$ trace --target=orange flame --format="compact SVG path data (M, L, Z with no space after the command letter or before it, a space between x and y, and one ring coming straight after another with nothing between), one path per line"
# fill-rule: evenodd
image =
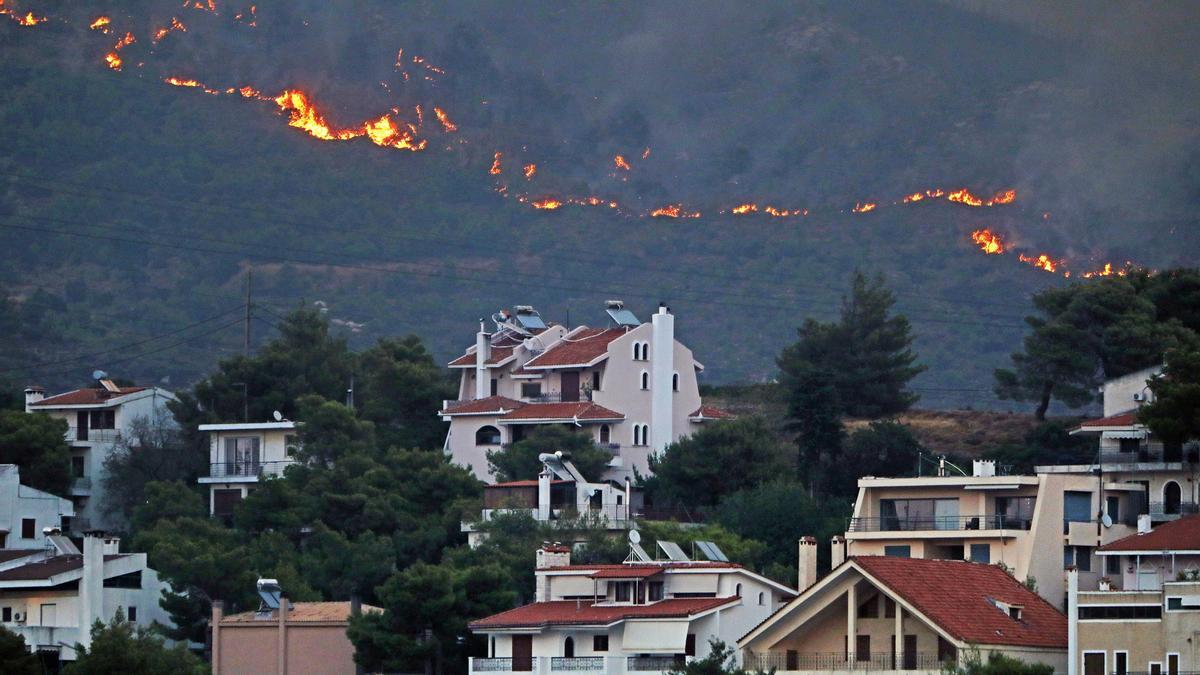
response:
M111 22L110 17L102 15L98 17L90 24L89 28L92 30L101 30L107 33L108 27Z
M1026 263L1043 270L1047 272L1056 272L1057 268L1063 261L1056 261L1045 254L1039 254L1036 258L1019 253L1019 260Z
M628 171L632 168L621 153L613 157L614 164L616 169Z
M440 108L435 106L433 109L437 118L442 125L445 132L449 133L457 131L458 127L453 123L445 112Z
M699 218L701 214L698 212L689 212L684 210L682 204L668 204L668 205L652 210L649 215L652 217L685 218Z
M192 7L190 8L216 13L216 9L215 0L185 0L182 6L185 8Z
M1009 204L1015 201L1017 195L1016 191L1011 189L998 192L990 198L985 200L973 194L967 188L963 188L952 192L946 197L950 201L961 203L972 207L991 206Z
M26 27L32 27L48 21L48 17L35 15L33 12L29 12L24 15L17 14L14 10L0 9L0 14L5 14L10 16L18 25ZM0 2L0 8L3 8L3 2Z
M864 213L869 212L877 208L877 203L867 202L865 203L858 203L852 208L852 212L857 213Z
M152 43L158 43L172 31L187 32L186 26L176 17L172 17L170 26L159 28L155 33L152 39Z
M494 152L494 159L490 169L489 170L489 174L493 175L497 175L501 174L502 170L501 160L502 156L502 152Z
M314 137L323 140L348 140L365 135L373 143L379 146L414 151L424 150L428 141L415 139L415 128L410 125L399 126L388 114L364 123L358 128L333 129L304 93L297 90L286 90L273 100L281 109L289 114L288 125L302 130Z
M409 150L414 152L422 150L428 145L426 140L416 141L415 132L410 124L403 128L399 127L390 116L385 114L376 120L364 124L364 130L369 139L378 146Z
M116 71L120 71L122 67L123 61L115 51L105 54L105 60L109 68Z
M537 169L537 165L533 163L529 163L523 167L523 171L524 175L527 180L532 179L536 175Z
M164 79L164 82L174 86L187 87L202 87L204 86L194 79L185 79L174 77L169 77Z
M536 200L532 202L533 207L540 210L556 210L563 206L563 202L559 200L551 198L546 198L544 199Z
M1128 275L1133 263L1127 261L1124 267L1119 269L1115 268L1112 263L1105 263L1101 269L1085 273L1081 276L1085 278L1116 276L1123 277Z
M743 214L758 212L758 206L753 203L746 203L734 207L732 210L733 214L741 215Z
M979 245L981 249L987 254L1002 254L1006 250L1002 240L988 229L981 229L973 232L971 236L973 242Z

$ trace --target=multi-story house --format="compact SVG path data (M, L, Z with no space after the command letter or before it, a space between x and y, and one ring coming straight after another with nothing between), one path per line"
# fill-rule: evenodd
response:
M119 387L109 380L101 379L97 387L81 389L46 397L42 388L33 386L25 388L25 412L49 415L67 421L66 440L71 447L73 481L69 492L76 515L70 524L70 530L77 532L93 529L115 529L120 523L112 522L105 512L104 462L131 437L131 430L136 421L144 420L149 424L170 423L171 418L166 402L177 400L171 392L157 387Z
M72 502L49 493L21 484L18 465L0 464L0 549L17 550L42 549L46 546L46 530L62 530L64 519L68 521L74 514Z
M1068 628L1065 615L997 566L958 560L932 560L879 556L851 557L739 640L738 645L746 668L783 673L858 673L871 671L939 673L945 664L960 664L975 650L983 660L995 652L1029 663L1047 664L1060 673L1067 662Z
M1070 625L1068 674L1092 675L1146 673L1156 675L1197 672L1200 665L1195 643L1200 633L1200 516L1188 516L1137 533L1102 547L1100 551L1109 573L1097 590L1083 590L1073 571L1069 580L1068 618Z
M704 369L689 349L675 339L674 317L666 306L660 306L649 323L642 323L618 301L608 303L609 325L603 327L547 325L532 307L523 306L494 315L496 330L488 334L481 323L474 345L448 365L462 372L458 400L445 402L439 414L451 424L444 447L454 462L470 468L480 479L492 480L486 454L521 440L537 426L563 425L584 431L614 454L607 476L588 479L610 478L620 481L637 471L648 475L648 456L698 429L700 424L726 416L722 411L702 405L696 376Z
M557 453L542 455L543 469L537 479L512 481L484 486L484 506L479 521L462 523L462 531L468 533L468 543L474 548L487 537L481 526L500 513L524 513L540 523L572 526L585 524L589 527L603 527L613 531L622 531L631 528L642 505L642 491L634 488L628 479L623 483L587 481L569 460Z
M84 533L82 553L68 537L52 532L46 536L46 546L40 550L0 550L0 626L21 636L30 651L61 662L76 660L75 644L91 647L91 627L96 621L109 622L120 610L128 621L149 627L155 622L171 626L169 615L159 605L162 591L168 587L147 564L145 553L120 553L118 539L95 532Z
M675 553L673 561L648 561L644 553L623 564L571 565L568 546L545 546L537 553L536 602L472 622L469 629L488 638L488 656L470 659L470 673L554 673L584 670L611 673L661 673L684 661L708 655L711 637L730 645L794 596L794 590L733 563L718 561L690 561L673 545L665 547Z
M203 424L198 426L198 430L209 434L209 470L207 475L199 478L198 482L209 487L211 515L223 518L231 517L237 505L252 491L263 476L281 476L286 467L296 462L296 454L300 446L296 422L280 419L272 422Z

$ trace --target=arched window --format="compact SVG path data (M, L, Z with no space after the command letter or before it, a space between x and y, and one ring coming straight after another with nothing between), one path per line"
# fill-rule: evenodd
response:
M672 390L678 393L679 389L679 374L674 372L672 380Z
M1168 481L1163 488L1163 514L1179 514L1181 509L1181 489L1178 483L1174 481Z
M649 390L649 373L645 371L641 371L640 384L642 390Z
M765 595L762 591L758 595L758 604L761 606L765 606Z
M742 594L742 585L743 584L739 583L735 585L735 596L740 598Z
M475 441L477 446L492 445L501 445L501 431L495 426L486 425L478 429L475 436Z
M574 658L575 654L575 650L574 641L572 637L568 636L564 642L563 654L565 658Z
M641 343L636 341L632 344L633 350L633 360L637 361L640 360L641 350Z
M604 444L610 443L610 437L611 433L609 425L605 424L606 425L601 425L599 432L599 443Z
M634 429L633 438L633 445L638 446L647 445L648 429L647 425L641 424L635 424L633 428Z

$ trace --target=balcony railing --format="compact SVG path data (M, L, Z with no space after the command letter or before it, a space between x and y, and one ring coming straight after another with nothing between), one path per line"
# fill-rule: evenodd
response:
M605 671L605 657L601 656L594 657L551 657L550 662L550 667L551 671Z
M499 658L474 658L470 659L470 672L510 672L514 671L514 658L505 657ZM533 671L533 658L528 659L516 659L516 661L527 661L528 663L519 663L515 664L519 666L524 665L524 668L518 668L515 670L522 670Z
M1142 448L1131 452L1112 451L1100 453L1100 462L1107 464L1160 463L1200 463L1200 448L1190 447L1170 450L1163 448Z
M748 660L749 667L767 671L774 670L783 672L796 671L847 671L918 670L925 671L941 669L942 663L936 653L919 653L908 655L901 654L899 659L891 652L871 652L866 659L859 659L841 652L823 653L795 652L770 652L762 654L753 654Z
M223 462L210 464L209 478L228 478L251 477L257 478L266 475L282 475L285 468L295 463L292 459L284 461L256 462Z
M659 671L665 671L675 667L681 663L684 659L672 656L654 656L646 657L637 656L633 657L627 657L626 670L632 672Z
M82 428L74 426L70 426L65 436L66 442L103 442L107 443L116 442L121 439L121 432L117 429L108 429Z
M92 485L91 478L87 476L77 476L72 479L71 488L77 490L83 490L90 489Z
M640 656L634 657L616 656L560 657L534 656L530 657L493 657L487 658L475 657L469 658L469 673L537 673L600 672L659 673L667 671L678 666L688 660L682 656Z
M1183 502L1169 505L1163 502L1156 502L1152 501L1149 505L1149 512L1153 518L1157 518L1168 516L1175 516L1200 514L1200 504L1193 502Z
M928 531L994 530L998 529L1019 530L1028 530L1032 527L1030 518L993 514L989 515L955 516L905 517L869 517L851 518L848 531L855 532Z

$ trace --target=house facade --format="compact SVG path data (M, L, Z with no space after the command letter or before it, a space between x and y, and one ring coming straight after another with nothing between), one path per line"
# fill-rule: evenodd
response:
M616 300L608 304L609 325L602 327L549 325L529 306L493 315L496 327L490 334L481 326L473 346L448 365L461 373L458 401L446 401L439 414L451 424L444 447L454 462L470 468L478 478L492 482L486 454L519 441L537 426L562 425L586 432L601 446L611 450L613 458L603 478L621 481L637 472L648 474L648 456L710 421L726 416L724 412L702 405L697 379L704 366L694 359L691 350L675 339L675 319L666 306L660 306L649 323L642 323Z
M118 539L94 531L83 535L83 551L79 550L71 540L60 534L50 534L42 550L0 550L0 625L24 638L27 647L31 652L56 655L58 662L76 660L75 644L91 647L90 629L95 621L109 622L120 610L129 622L149 627L153 622L171 626L169 615L159 605L162 591L168 587L147 564L145 553L120 553Z
M286 468L295 463L300 444L295 422L284 420L271 422L203 424L198 426L198 430L209 434L209 472L198 479L198 483L209 486L210 515L225 518L232 517L235 508L255 487L263 476L281 476Z
M1048 664L1060 672L1065 668L1068 638L1066 616L997 566L958 560L934 560L878 556L848 558L823 579L807 589L764 622L755 627L737 642L745 667L785 673L844 673L874 671L940 672L944 663L956 663L974 649L984 658L993 651L1031 663Z
M74 514L72 502L43 491L21 484L18 465L0 464L0 549L17 550L42 549L46 547L46 530L62 530L64 520L69 521Z
M71 447L73 481L70 488L70 498L74 505L75 514L68 526L75 533L93 529L115 529L121 524L111 521L102 508L105 501L104 464L131 436L133 425L139 420L156 423L172 420L166 402L177 400L171 392L157 387L119 387L108 380L100 380L100 386L76 390L48 397L40 387L28 387L25 391L25 412L38 413L65 420L69 426L65 439Z
M488 637L488 655L470 660L470 672L535 673L588 670L612 673L660 673L680 662L706 656L713 636L730 645L794 596L795 591L733 563L706 561L640 561L621 564L570 565L570 547L549 545L538 551L536 602L472 622L469 630Z

